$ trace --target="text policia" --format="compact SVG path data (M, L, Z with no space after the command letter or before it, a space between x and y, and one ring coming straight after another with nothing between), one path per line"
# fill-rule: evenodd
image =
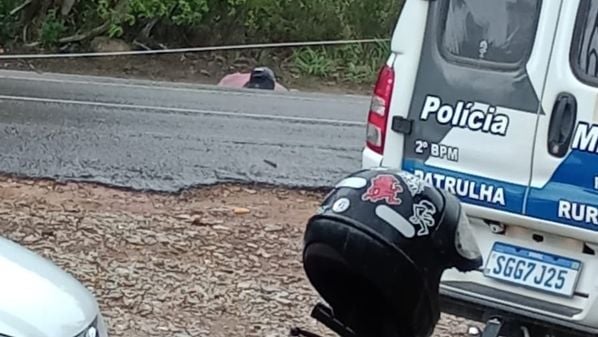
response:
M501 136L506 136L509 125L509 118L506 114L496 113L496 107L492 106L488 107L487 112L475 107L473 102L457 101L454 107L449 104L443 104L441 98L433 95L427 95L426 99L420 116L421 120L427 120L434 114L436 121L440 124L469 129L473 131L479 131Z

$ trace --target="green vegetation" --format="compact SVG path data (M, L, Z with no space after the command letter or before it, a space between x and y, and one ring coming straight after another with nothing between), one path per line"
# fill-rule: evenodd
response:
M16 35L17 20L14 15L10 15L10 12L15 8L17 4L17 0L0 0L0 41L5 41Z
M167 0L0 0L0 44L50 50L75 44L80 49L85 49L94 37L103 36L122 39L129 42L135 41L151 48L197 46L252 43L365 38L389 38L404 0ZM330 79L356 81L371 81L380 65L388 55L388 44L382 43L321 48L301 48L290 52L277 51L298 73Z
M293 51L292 60L299 73L324 78L329 78L338 81L348 81L356 83L367 83L372 82L379 69L388 56L390 51L387 43L381 43L362 45L359 44L335 47L301 48Z

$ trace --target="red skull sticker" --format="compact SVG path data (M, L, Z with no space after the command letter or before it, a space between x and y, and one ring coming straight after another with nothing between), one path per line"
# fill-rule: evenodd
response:
M400 205L403 201L397 196L401 193L403 193L404 189L401 185L399 180L394 175L379 175L371 180L371 185L363 195L361 199L365 201L378 202L383 200L390 205Z

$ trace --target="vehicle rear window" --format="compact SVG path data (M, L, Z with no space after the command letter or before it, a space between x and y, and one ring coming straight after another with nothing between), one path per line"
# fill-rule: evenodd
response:
M571 53L571 61L573 70L576 76L581 80L586 83L594 86L598 86L598 1L583 0L580 4L579 10L577 15L575 31L572 44Z
M445 15L441 44L445 56L471 62L491 63L497 65L516 66L526 61L533 46L541 2L540 0L446 0Z

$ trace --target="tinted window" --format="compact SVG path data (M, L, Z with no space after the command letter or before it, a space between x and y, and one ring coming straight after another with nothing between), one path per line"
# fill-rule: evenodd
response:
M579 78L585 82L594 85L598 85L598 1L591 1L585 0L581 2L577 18L575 33L572 46L571 60L574 71Z
M488 62L505 65L515 65L526 61L533 45L541 1L537 0L446 0L446 16L444 22L444 30L441 42L445 55L472 61Z

